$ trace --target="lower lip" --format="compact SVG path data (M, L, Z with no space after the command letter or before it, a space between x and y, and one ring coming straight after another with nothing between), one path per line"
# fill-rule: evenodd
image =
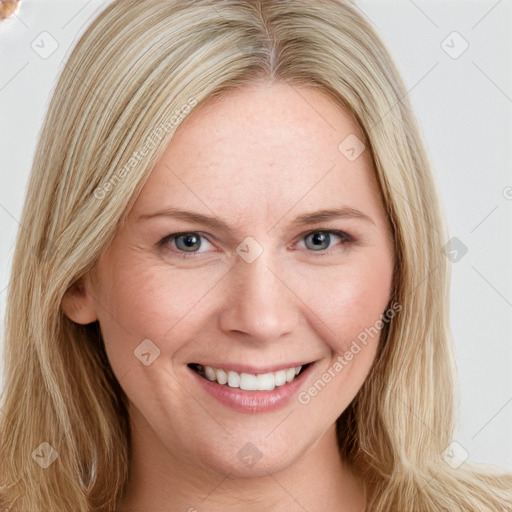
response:
M273 411L283 408L290 402L291 398L297 394L300 388L311 372L316 363L312 363L299 375L291 382L275 388L271 391L245 391L238 388L232 388L227 385L221 385L213 381L209 381L190 368L189 371L193 374L200 385L207 393L221 403L239 412L254 414Z

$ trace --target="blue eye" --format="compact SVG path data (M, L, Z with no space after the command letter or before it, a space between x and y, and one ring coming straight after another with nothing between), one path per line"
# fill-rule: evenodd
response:
M163 249L170 245L169 249L180 257L187 258L196 257L200 254L208 252L208 245L212 245L205 236L197 232L183 232L169 235L162 239L157 245ZM308 233L302 236L300 242L305 241L305 247L314 253L319 253L320 256L331 254L334 251L325 252L337 238L342 242L338 245L343 245L355 241L352 237L343 231L335 230L317 230ZM206 250L198 250L203 248L206 242Z
M178 249L183 250L187 252L196 252L201 245L200 237L193 233L189 233L191 234L181 235L175 238L175 242Z
M168 236L161 240L159 244L161 246L168 244L168 243L175 246L178 252L196 253L199 252L199 248L203 245L202 240L207 240L202 235L196 232L186 232L184 233L176 233Z
M342 243L346 243L354 240L347 234L341 231L334 230L330 230L326 231L317 230L308 234L304 238L306 247L313 250L315 252L319 252L328 249L333 239L333 237L342 240Z

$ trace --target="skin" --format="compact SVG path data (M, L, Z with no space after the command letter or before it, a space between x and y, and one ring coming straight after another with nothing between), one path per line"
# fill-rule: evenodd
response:
M317 362L299 391L307 391L348 349L359 334L378 321L390 298L394 259L390 228L376 184L368 149L352 162L337 147L351 133L364 140L356 122L322 91L279 84L260 83L227 93L192 111L177 132L145 184L123 226L92 272L65 296L61 307L71 320L84 324L99 320L111 366L130 401L130 418L133 434L129 484L117 511L161 510L206 511L361 511L364 507L362 485L355 472L338 455L334 423L362 386L375 358L379 337L375 335L307 405L294 397L280 410L254 414L240 413L215 400L203 390L187 364L200 361L221 361L264 367L274 363ZM136 220L170 206L216 216L229 224L231 232L167 216ZM301 213L346 206L358 209L372 219L342 218L296 227L291 223ZM158 242L171 234L187 232L204 235L195 254L170 241L158 248ZM150 339L160 350L160 355L147 367L133 353L143 339ZM249 264L235 250L250 235L264 251ZM335 236L316 249L308 234L339 229L354 238L350 243ZM249 468L236 454L250 441L262 456Z

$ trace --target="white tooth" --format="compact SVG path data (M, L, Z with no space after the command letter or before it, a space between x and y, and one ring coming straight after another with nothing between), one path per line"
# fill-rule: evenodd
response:
M253 391L258 389L258 380L256 376L256 375L245 373L241 373L240 376L240 389L249 391Z
M231 387L239 387L240 385L240 375L236 372L232 371L228 371L227 378L228 376L228 386Z
M204 372L207 379L211 381L215 381L216 379L216 375L215 371L212 367L208 366L204 366Z
M275 387L274 378L274 374L272 373L264 373L266 374L261 374L257 376L258 385L258 389L261 390L273 390Z
M225 384L228 382L228 378L226 373L224 370L220 369L215 369L216 377L218 383L221 384Z
M302 366L295 367L284 370L257 375L246 373L241 373L215 368L204 366L204 371L206 378L212 381L217 380L218 383L222 385L226 384L230 387L250 391L260 390L262 391L275 389L275 387L283 385L294 380L295 376L300 372Z
M286 378L286 374L285 370L280 370L274 373L274 378L275 386L280 386L284 385L287 381Z

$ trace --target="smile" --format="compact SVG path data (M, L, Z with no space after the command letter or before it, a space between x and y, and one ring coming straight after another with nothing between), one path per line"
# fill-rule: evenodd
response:
M190 367L205 379L226 386L246 391L270 391L293 381L308 365L292 367L271 372L257 374L241 372L219 368L215 368L207 365L191 364Z

